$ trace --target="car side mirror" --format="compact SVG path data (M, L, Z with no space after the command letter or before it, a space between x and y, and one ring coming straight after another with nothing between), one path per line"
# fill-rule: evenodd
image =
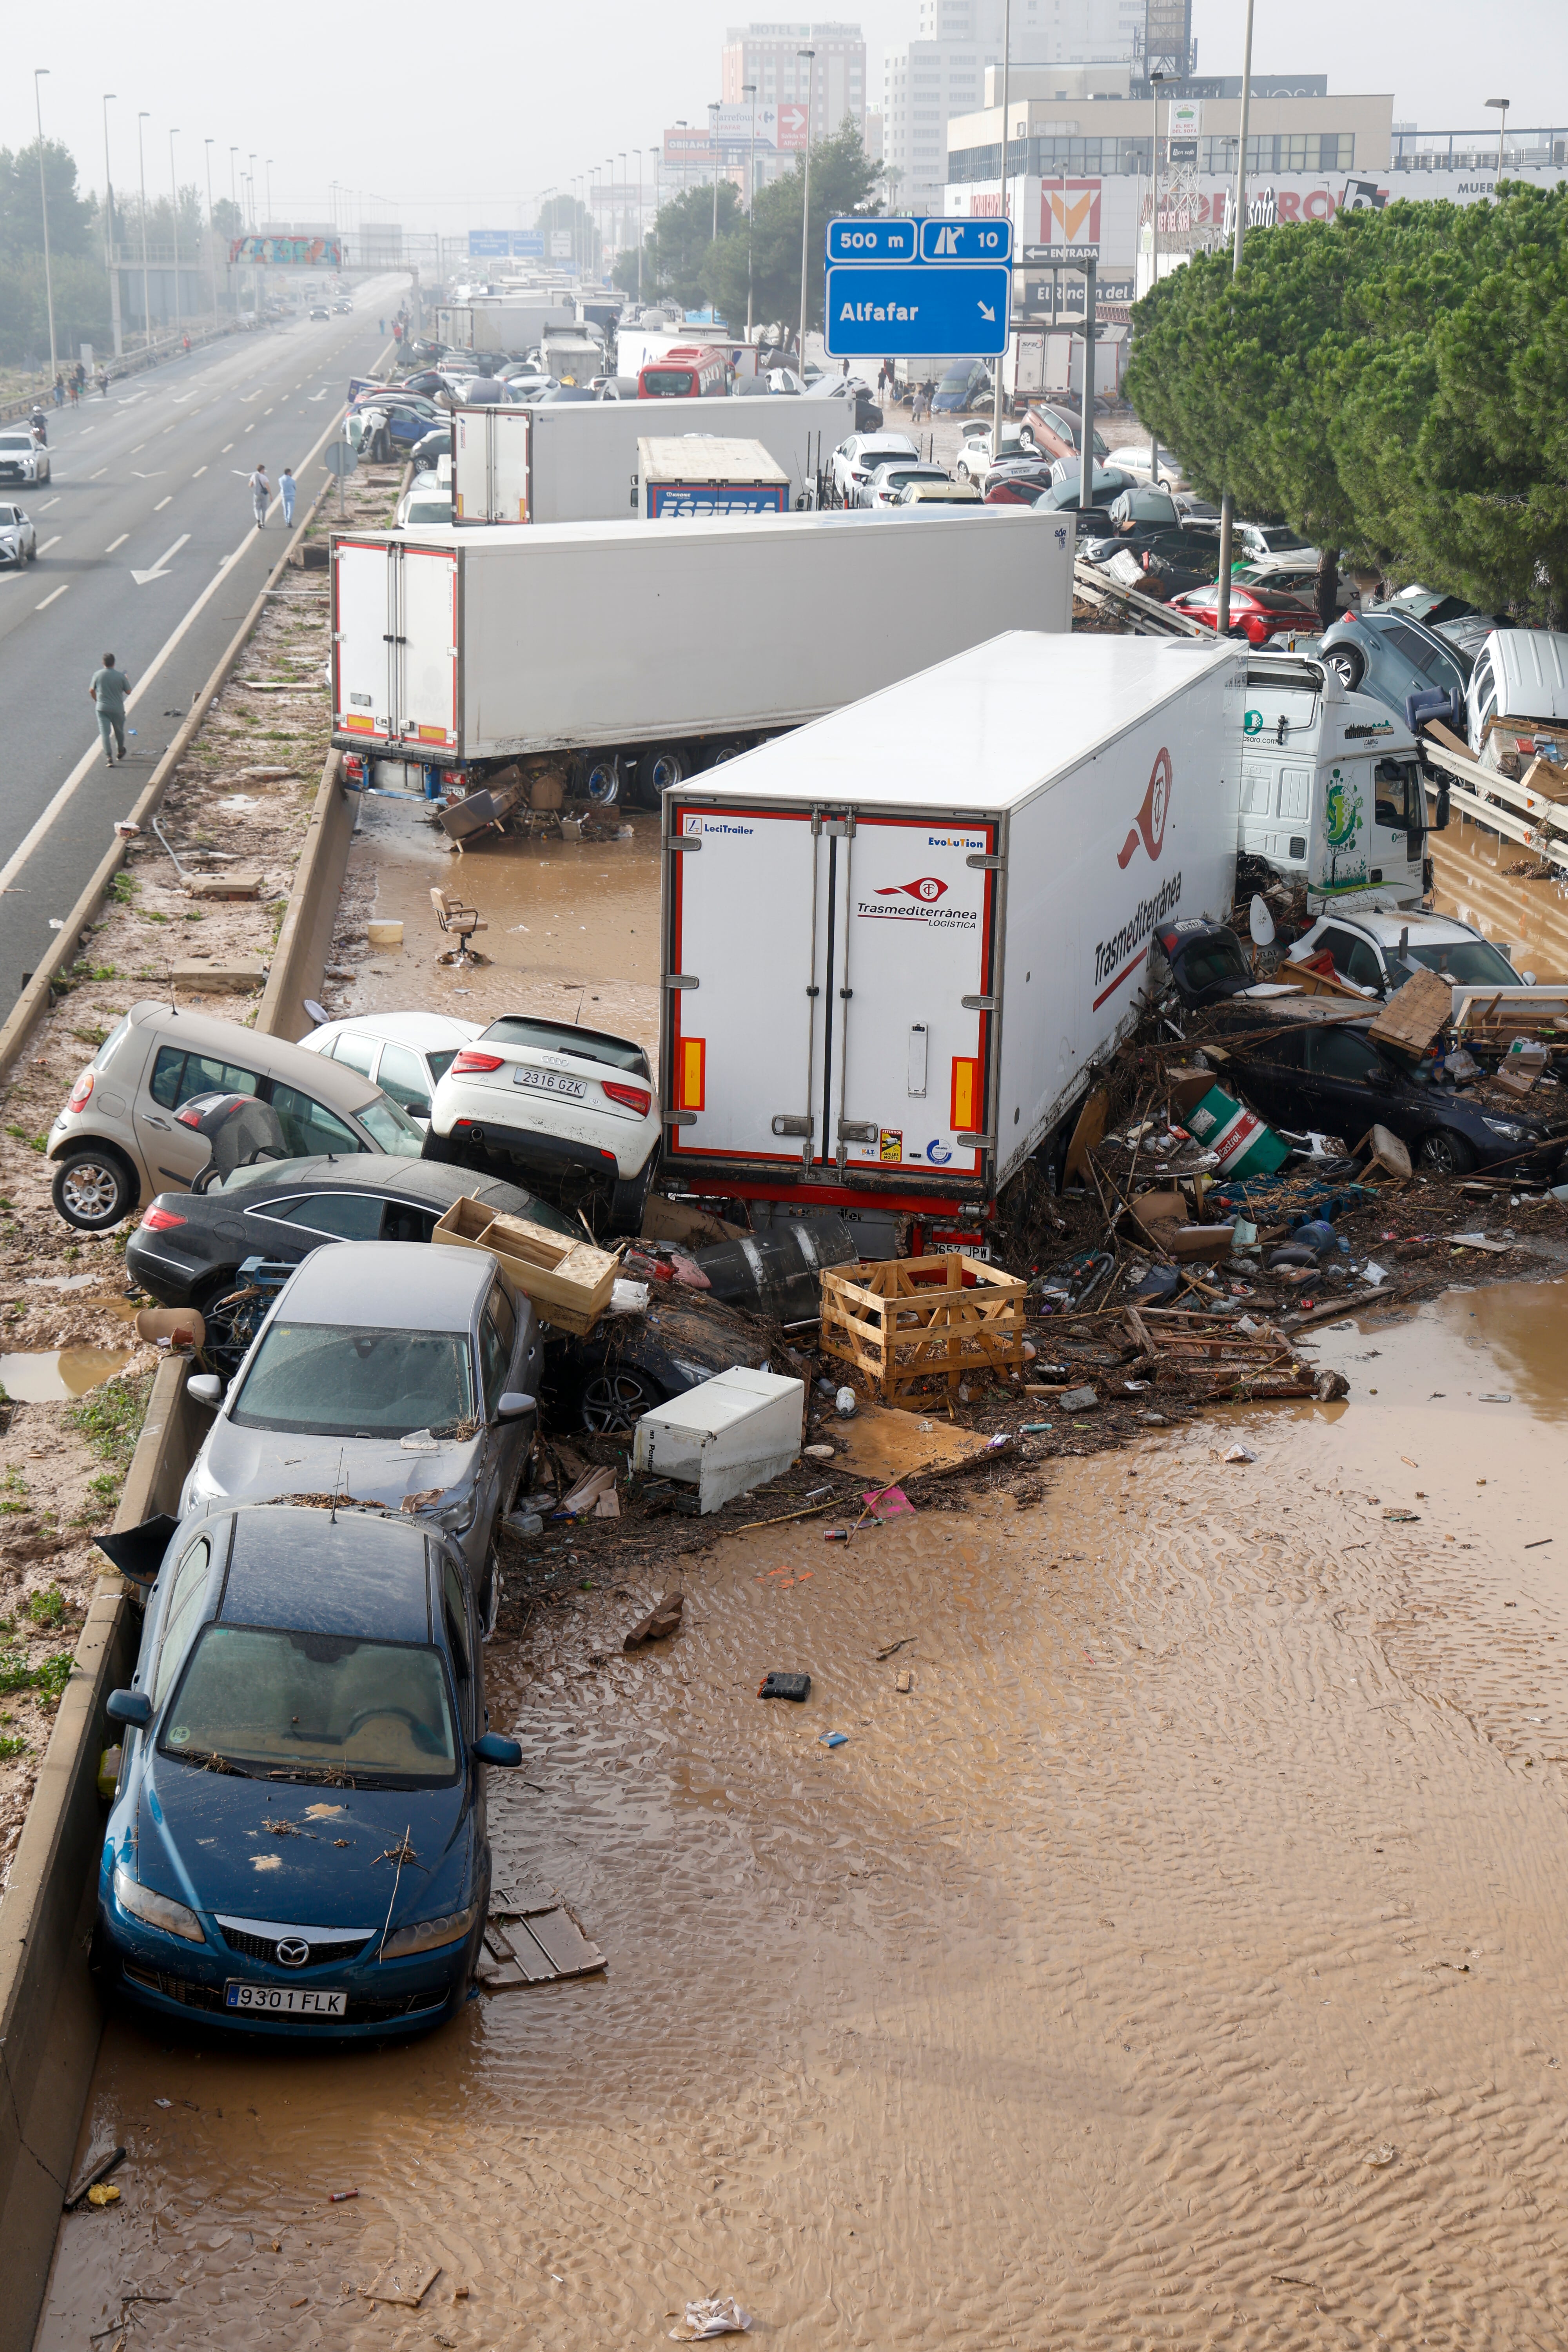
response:
M198 1402L215 1407L221 1403L225 1393L225 1383L219 1376L215 1374L197 1374L188 1380L186 1385L187 1393Z
M497 1423L507 1423L522 1419L536 1410L536 1399L531 1394L514 1391L502 1393L497 1407L496 1417Z
M473 1741L471 1749L474 1757L484 1763L505 1768L519 1768L522 1761L522 1748L517 1741L497 1734L487 1732ZM115 1696L131 1696L125 1693Z
M1521 980L1526 986L1532 987L1537 986L1537 977L1533 971L1528 970L1522 970L1521 975Z
M150 1696L145 1692L123 1688L112 1691L107 1699L105 1712L110 1720L134 1727L145 1727L152 1719L153 1706Z

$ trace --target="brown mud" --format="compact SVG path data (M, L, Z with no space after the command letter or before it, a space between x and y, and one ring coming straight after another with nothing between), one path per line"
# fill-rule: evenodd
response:
M800 2346L1522 2346L1562 2341L1568 1924L1568 1538L1561 1530L1560 1426L1568 1414L1563 1286L1450 1292L1399 1327L1329 1327L1321 1355L1351 1381L1348 1403L1230 1411L1096 1460L1058 1463L1037 1505L982 1495L965 1513L901 1518L846 1550L808 1522L732 1539L686 1565L683 1630L628 1657L619 1643L661 1590L651 1578L555 1593L489 1652L493 1717L524 1742L522 1772L491 1776L498 1854L558 1887L610 1958L604 1979L492 1997L411 2050L239 2052L117 2019L108 2027L78 2158L126 2144L120 2205L66 2221L40 2352L67 2352L133 2314L141 2346L660 2343L690 2295L735 2293L766 2340ZM442 2265L416 2316L362 2299L387 2263ZM759 1703L756 1681L774 1667L813 1674L806 1706Z

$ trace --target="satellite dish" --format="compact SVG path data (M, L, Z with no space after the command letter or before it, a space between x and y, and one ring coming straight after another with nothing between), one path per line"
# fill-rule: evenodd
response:
M326 1025L332 1018L319 1003L313 1000L304 1000L303 1009L316 1027Z
M1254 894L1249 904L1249 934L1254 944L1262 947L1272 944L1276 937L1276 926L1261 895Z

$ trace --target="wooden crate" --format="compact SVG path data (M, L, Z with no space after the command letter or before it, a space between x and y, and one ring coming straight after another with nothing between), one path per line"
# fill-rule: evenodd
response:
M978 1259L955 1255L854 1265L823 1272L820 1343L822 1349L863 1375L882 1401L892 1405L933 1385L954 1391L966 1377L1005 1374L1024 1362L1026 1284Z
M619 1254L602 1251L585 1239L577 1241L522 1219L495 1213L468 1196L461 1196L436 1224L432 1237L435 1243L485 1249L497 1259L514 1287L531 1300L541 1318L554 1328L583 1337L591 1332L608 1305L620 1260Z

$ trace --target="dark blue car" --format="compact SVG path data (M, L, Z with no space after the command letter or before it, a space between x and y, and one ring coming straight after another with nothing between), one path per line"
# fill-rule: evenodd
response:
M123 1763L102 1849L95 1960L104 1984L147 2010L253 2032L376 2039L424 2031L452 2014L467 1997L485 1921L490 1877L483 1766L521 1763L517 1743L486 1733L479 1612L461 1550L439 1530L389 1512L262 1505L191 1516L173 1533L151 1593L132 1687L110 1695L109 1716L124 1727Z

